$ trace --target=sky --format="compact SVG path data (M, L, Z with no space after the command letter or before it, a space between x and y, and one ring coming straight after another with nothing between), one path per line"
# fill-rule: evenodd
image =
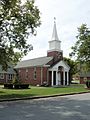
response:
M23 60L31 59L39 57L47 56L47 50L49 50L49 45L48 41L50 41L52 37L53 28L54 22L54 17L56 17L56 23L57 31L59 39L61 42L61 50L63 50L63 55L68 58L71 51L71 47L75 44L76 40L77 40L76 37L78 33L77 28L81 26L83 24L87 24L88 29L90 26L90 0L35 0L35 5L38 6L38 7L40 11L41 21L41 26L35 30L37 30L37 34L34 38L34 36L30 36L28 40L30 44L34 45L33 46L33 50L29 52L27 56L23 57L22 61Z

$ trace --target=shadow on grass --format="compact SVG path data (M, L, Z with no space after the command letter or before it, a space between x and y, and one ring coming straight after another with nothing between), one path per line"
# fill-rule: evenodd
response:
M0 93L6 93L4 91L0 91Z
M0 100L5 99L11 99L18 98L31 97L35 96L35 94L11 94L9 95L0 95Z

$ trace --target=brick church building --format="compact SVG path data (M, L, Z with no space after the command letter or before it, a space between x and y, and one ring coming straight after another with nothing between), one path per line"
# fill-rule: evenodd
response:
M56 26L56 22L54 20L54 25L53 29L52 38L50 42L49 40L49 50L47 52L47 56L43 57L41 57L33 59L25 60L18 63L15 67L15 68L18 72L19 80L23 83L29 83L31 85L40 85L40 86L44 84L46 84L50 86L65 85L69 85L69 72L70 68L68 64L64 61L63 60L63 51L61 49L61 42L58 37Z

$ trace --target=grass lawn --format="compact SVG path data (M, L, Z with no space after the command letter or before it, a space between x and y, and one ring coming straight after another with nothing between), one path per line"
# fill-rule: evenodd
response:
M62 88L57 87L59 88L54 87L56 88L52 87L29 87L32 89L16 89L18 90L12 89L3 89L2 85L1 87L0 85L0 100L5 99L15 98L28 97L38 96L51 95L57 94L74 93L83 92L90 91L90 90L85 89L84 86L85 85L72 85Z

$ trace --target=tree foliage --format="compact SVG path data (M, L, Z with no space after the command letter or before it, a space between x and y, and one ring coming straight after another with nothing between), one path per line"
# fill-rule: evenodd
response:
M21 0L1 0L0 3L0 64L2 64L6 69L8 62L13 61L16 56L17 56L17 52L14 52L18 50L19 50L18 57L16 58L20 58L22 55L26 55L28 51L30 51L32 49L32 45L27 43L28 36L31 34L36 35L36 29L39 25L40 27L40 12L38 8L33 4L35 4L34 0L26 0L26 1L23 5Z
M68 58L64 57L64 61L70 66L70 82L72 80L72 76L78 72L77 66L77 62L74 61Z
M82 63L86 64L87 68L90 69L90 32L89 27L88 29L86 24L82 24L80 28L78 28L78 35L76 36L77 40L77 42L75 44L72 48L73 52L69 54L71 55L69 56L76 56L78 61L80 61L81 64L84 64Z

